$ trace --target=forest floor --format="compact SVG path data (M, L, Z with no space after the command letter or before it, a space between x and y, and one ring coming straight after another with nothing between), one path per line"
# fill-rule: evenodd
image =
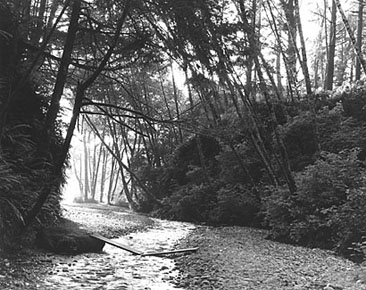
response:
M318 249L311 249L274 242L266 239L268 233L262 230L240 227L218 227L196 226L181 224L189 229L189 235L182 239L176 247L200 247L196 253L174 257L176 275L165 274L170 286L162 286L158 288L128 286L115 288L104 286L84 289L159 289L163 290L176 288L183 289L249 289L253 290L280 289L359 290L366 289L366 266L358 265L350 261L335 255L331 252ZM75 275L72 265L77 264L75 256L69 264L65 258L34 249L25 249L17 254L2 253L0 261L0 289L75 289L71 287L62 288L59 284L53 288L49 284L45 284L45 277L50 275L69 276ZM66 206L65 216L91 232L96 232L111 238L129 235L134 232L146 232L157 227L156 222L148 217L135 214L127 209L95 205L81 206ZM144 262L140 260L126 260L130 255L123 258L121 266L134 268L132 279L142 279L137 275L141 269L137 263ZM96 284L103 278L105 268L101 268L100 277L95 277ZM89 256L88 261L102 261L101 259ZM165 266L160 265L158 270L167 271ZM171 223L175 227L181 223ZM105 254L102 259L109 259ZM115 269L108 268L109 273Z

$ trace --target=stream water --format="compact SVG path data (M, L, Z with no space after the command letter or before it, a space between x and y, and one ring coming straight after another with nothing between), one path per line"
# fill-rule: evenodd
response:
M45 288L50 289L127 289L136 290L145 289L158 290L181 289L174 286L173 281L179 272L175 267L174 260L168 257L141 256L137 256L118 248L106 244L102 253L90 253L71 257L57 256L53 268L44 278ZM155 220L155 227L145 232L134 233L115 240L142 252L171 250L181 238L184 238L195 226L185 223L160 220Z

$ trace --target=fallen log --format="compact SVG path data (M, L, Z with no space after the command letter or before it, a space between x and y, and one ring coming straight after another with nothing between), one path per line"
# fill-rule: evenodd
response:
M96 239L116 247L127 251L135 255L146 256L160 256L168 254L173 254L189 252L193 252L198 250L198 247L182 249L172 250L168 251L150 252L142 252L131 247L120 243L102 236L98 234L91 234L90 236Z
M143 253L128 246L115 241L102 236L98 234L91 234L90 236L96 239L104 242L111 245L116 247L127 251L135 255L142 255Z
M154 252L147 252L142 254L142 256L160 256L168 254L173 254L189 252L194 252L198 250L198 247L196 247L192 248L180 249L168 251Z

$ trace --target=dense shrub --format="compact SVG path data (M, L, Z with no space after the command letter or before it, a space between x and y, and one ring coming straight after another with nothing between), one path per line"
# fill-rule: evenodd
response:
M26 196L23 185L24 179L18 174L15 173L0 155L0 193L1 191L0 200L0 233L1 231L0 240L0 249L7 246L12 237L18 233L17 231L20 227L23 222L24 209L22 205L22 201Z
M295 175L298 189L294 195L290 195L286 188L273 189L264 197L265 203L265 217L267 224L271 229L271 234L274 239L303 245L330 248L335 248L344 253L350 243L359 240L366 232L366 225L362 225L366 215L364 198L366 194L364 191L365 181L363 177L365 173L357 158L357 151L344 151L339 154L323 153L320 159L316 161L314 165L308 166L305 171Z
M302 170L306 166L310 164L314 161L313 156L316 151L316 139L314 126L314 122L310 113L309 112L305 112L295 117L284 126L283 127L283 137L285 145L287 149L291 167L293 170L297 171Z
M43 126L46 115L47 100L48 96L37 87L27 82L18 93L14 95L9 103L8 112L1 140L0 173L0 190L1 194L0 201L0 221L1 231L3 235L4 245L11 244L11 239L17 235L23 224L23 219L34 204L44 186L49 182L58 181L60 186L65 182L65 175L50 177L51 171L50 163L56 160L61 151L62 142L61 123L56 124L55 130L49 133L50 141L46 149ZM61 187L54 186L47 201L42 208L41 212L37 217L37 225L45 225L56 221L60 216Z
M335 234L336 248L339 252L356 261L362 261L366 256L366 226L365 222L366 214L366 188L364 187L355 189L351 189L348 194L346 202L337 208L333 208L331 224L336 230Z
M158 216L182 221L199 222L207 222L209 219L210 212L217 203L217 196L218 184L202 184L198 185L194 184L179 187L171 196L163 200L163 207L155 213Z
M350 116L358 120L366 121L366 92L365 88L360 87L359 89L343 95L342 99L342 103L345 115L346 116Z
M351 117L347 118L343 118L341 123L337 127L333 126L336 130L333 129L332 135L331 133L329 140L325 140L322 136L322 148L325 150L336 153L346 149L351 149L357 147L365 151L366 149L366 125L362 122L358 121Z
M145 188L147 188L152 195L160 199L168 195L172 192L170 188L171 184L169 183L170 179L170 173L168 167L159 167L155 168L151 166L147 165L141 165L135 172L136 176L139 178L140 182L144 184Z
M186 178L185 173L190 170L189 166L198 167L202 167L201 160L203 157L205 165L208 170L214 170L216 167L216 163L215 156L219 153L221 149L219 144L215 138L203 135L195 135L177 148L177 149L173 155L173 159L172 162L174 166L181 169L181 176L177 175L176 178L180 184L184 184L188 182ZM199 150L202 150L201 155Z
M343 111L342 107L339 102L337 105L330 110L328 108L324 108L318 111L317 116L317 120L316 118L318 129L318 135L320 148L324 151L327 151L336 153L340 151L333 147L337 146L337 140L334 139L334 134L338 134L336 133L339 132L342 122L346 119L343 115Z
M262 210L264 217L264 227L271 229L271 238L280 241L291 242L290 235L290 224L293 219L293 215L292 210L293 202L290 194L287 187L275 187L269 186L262 189Z
M216 157L217 162L218 160L219 176L220 180L226 183L233 184L250 184L251 180L255 182L259 182L263 177L263 166L260 160L257 156L253 149L245 139L243 141L234 145L233 146L236 153L228 146L222 146L223 150ZM246 171L243 167L243 164L246 168ZM249 172L250 176L247 176Z
M164 206L155 212L156 216L184 221L197 222L207 222L211 224L224 224L247 225L254 225L257 221L257 215L260 208L260 204L258 199L252 190L240 184L232 185L225 185L218 182L213 182L209 184L192 184L181 187L168 198L163 199Z
M292 170L297 171L301 171L308 165L312 164L317 157L316 146L318 140L321 150L336 153L346 149L350 149L358 147L366 151L366 127L364 123L352 117L344 117L342 104L338 103L330 110L327 106L317 112L316 120L313 120L313 116L308 112L303 112L290 120L287 124L283 126L283 137L288 153ZM315 130L315 124L317 127Z
M241 184L229 184L220 188L217 193L217 202L213 208L210 213L210 221L214 223L221 224L225 224L247 226L251 226L256 225L257 219L256 220L260 207L260 202L256 195L254 194L253 190Z

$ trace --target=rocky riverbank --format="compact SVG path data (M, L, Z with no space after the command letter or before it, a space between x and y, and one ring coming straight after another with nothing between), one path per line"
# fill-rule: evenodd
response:
M331 252L318 249L311 249L274 242L266 239L268 233L263 230L239 227L198 227L181 244L200 246L200 250L192 255L180 257L176 259L177 266L181 271L176 285L183 286L187 289L205 289L270 290L274 289L291 290L297 289L326 290L359 290L366 289L366 268L340 257L336 256Z

